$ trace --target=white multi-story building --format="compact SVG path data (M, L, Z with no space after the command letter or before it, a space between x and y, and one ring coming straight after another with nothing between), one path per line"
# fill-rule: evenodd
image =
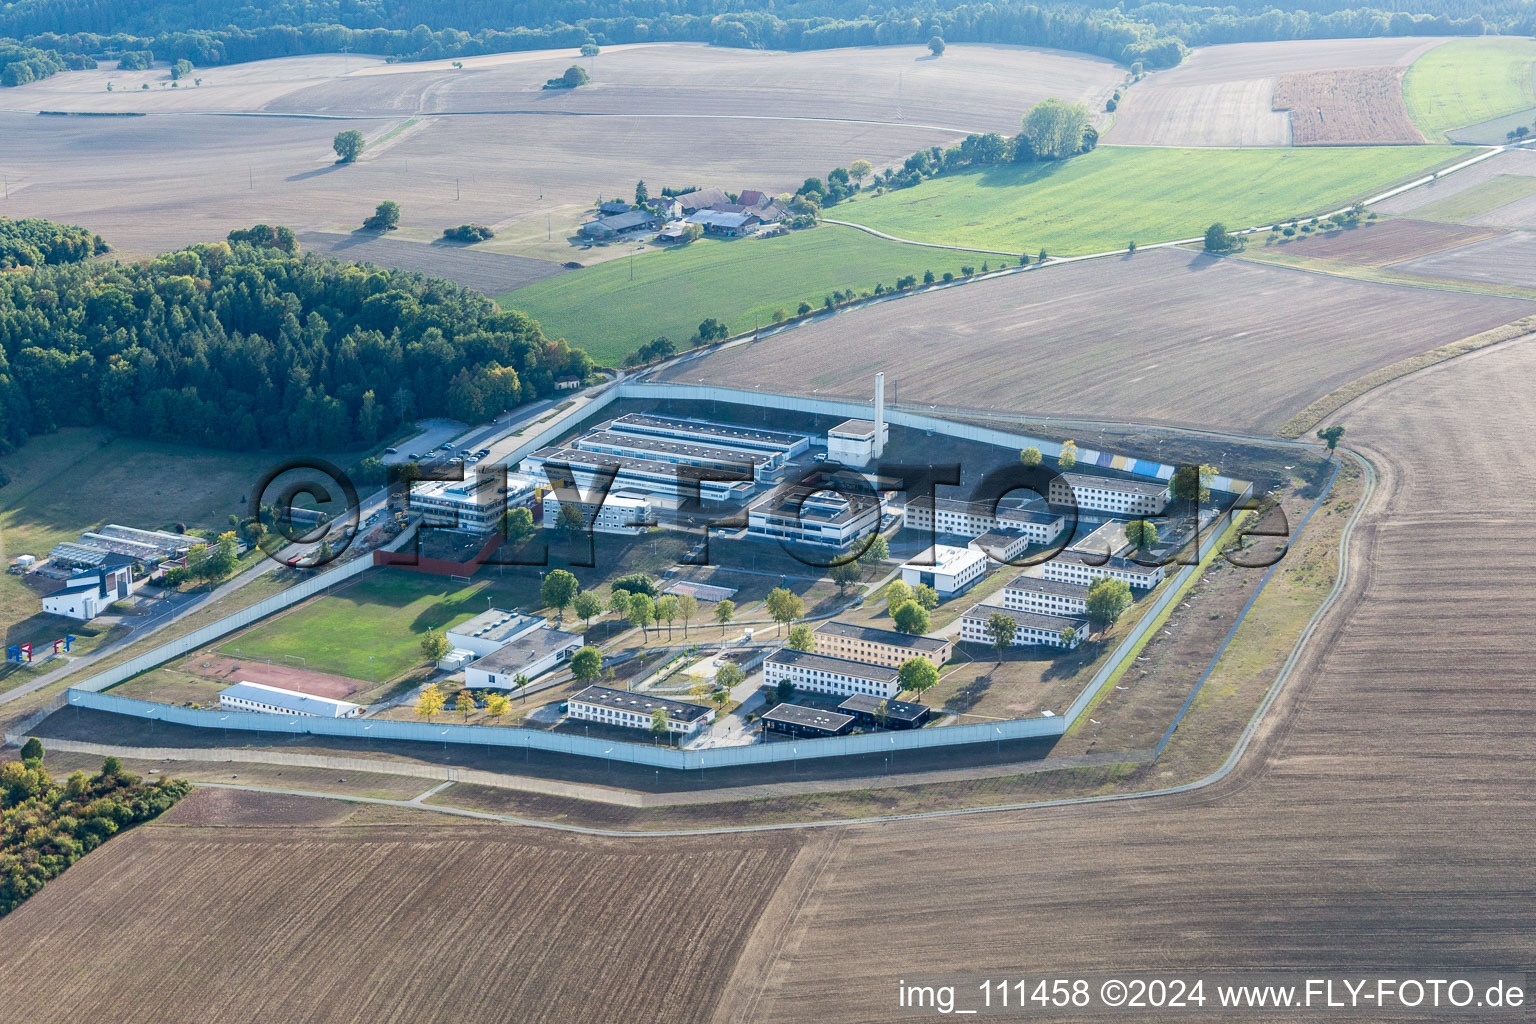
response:
M901 570L902 578L909 586L928 585L942 595L949 596L960 593L984 577L988 561L986 554L975 548L934 545L929 552L904 564Z
M1166 577L1163 565L1145 566L1127 559L1094 557L1072 552L1063 551L1037 568L1044 579L1087 586L1100 577L1106 576L1126 582L1134 589L1152 589Z
M674 506L696 490L699 500L705 504L743 501L753 493L756 484L750 479L719 481L690 476L690 466L620 456L568 447L547 447L531 453L520 462L520 471L532 477L545 487L553 489L557 481L570 481L584 496L593 497L606 481L609 492L624 491L650 495Z
M220 708L226 710L307 717L340 718L357 717L363 713L363 706L347 701L317 696L242 680L219 693Z
M845 552L856 542L873 534L880 526L881 502L874 494L835 491L807 485L779 489L762 497L749 507L747 534L749 538L807 545Z
M852 467L865 466L889 440L889 425L884 423L877 426L873 420L851 419L834 426L827 433L827 455L832 460Z
M988 532L1009 532L1023 535L1029 543L1045 545L1054 543L1065 528L1066 520L1063 514L1048 509L1041 503L1005 497L994 506L988 503L919 495L908 501L903 509L903 524L904 528L977 539Z
M1025 534L998 530L992 530L970 540L968 546L994 561L1002 563L1011 563L1023 555L1030 545L1031 541Z
M472 533L485 533L497 529L508 506L509 482L505 469L493 466L488 472L469 475L462 481L430 480L413 482L409 493L408 508L422 515L424 522Z
M818 653L833 657L898 668L911 658L923 658L940 668L949 661L953 653L953 638L909 634L833 620L825 622L815 630L815 646Z
M1164 510L1170 499L1169 483L1119 479L1076 473L1063 473L1051 480L1048 497L1051 505L1075 505L1080 510L1126 515L1158 515Z
M774 685L786 679L798 689L840 695L866 694L883 699L893 699L900 691L897 666L878 665L825 655L782 648L768 657L763 668L765 684Z
M701 705L664 698L648 694L592 685L567 699L567 714L570 719L590 721L612 726L648 730L652 730L655 711L659 709L665 713L669 732L688 735L694 733L715 719L715 709Z
M1015 625L1015 632L1011 642L1013 646L1041 646L1074 649L1088 634L1088 624L1085 619L1048 615L1005 608L995 605L979 604L974 606L961 617L960 640L990 646L994 642L986 627L991 615L1000 613L1012 619ZM1063 639L1069 629L1071 633L1070 641Z
M1006 609L1069 617L1085 615L1087 610L1087 587L1028 575L1020 575L1005 586L1000 595L1000 604Z
M584 528L596 533L634 535L645 531L655 524L656 520L650 497L644 494L626 491L608 494L600 504L588 502L561 502L556 491L545 494L542 507L542 526L547 529L557 528L562 507L569 504L581 514Z

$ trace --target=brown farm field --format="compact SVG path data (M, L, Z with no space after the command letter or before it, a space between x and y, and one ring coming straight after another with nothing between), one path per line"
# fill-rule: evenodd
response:
M7 1007L36 1019L121 1020L124 1006L157 1022L419 1021L705 1021L747 938L743 923L756 921L795 863L802 841L792 834L707 840L680 839L670 848L652 841L606 840L507 827L414 825L375 828L283 823L286 816L315 822L317 815L271 801L261 808L211 809L212 820L233 822L203 827L192 806L176 820L118 837L0 922L8 949L8 980L48 975L49 984L7 985ZM63 957L94 962L91 969L54 970Z
M1391 219L1375 222L1366 222L1355 228L1322 232L1274 243L1273 248L1283 254L1376 267L1383 266L1430 255L1489 238L1498 234L1496 230L1408 219Z
M280 222L302 232L351 233L382 198L402 205L400 240L431 243L447 227L471 221L496 228L497 238L458 255L463 266L442 263L443 254L422 253L429 266L475 274L506 269L463 262L484 251L590 264L618 249L574 249L567 240L598 196L628 195L643 178L654 193L667 184L789 191L808 177L863 157L885 167L928 145L952 143L971 131L1017 131L1022 110L1051 94L1099 107L1123 73L1106 60L1054 51L1005 46L953 46L937 61L921 47L879 47L785 54L670 43L610 49L597 57L593 84L578 90L542 91L541 84L577 59L571 50L470 58L462 70L443 63L384 65L372 58L317 57L208 69L201 88L141 90L115 69L67 74L4 92L0 131L6 137L10 216L40 216L87 225L124 253L147 253L222 237L231 227ZM336 167L330 139L347 127L362 130L370 145L355 165ZM39 109L146 113L143 117L39 117ZM400 252L369 255L383 262Z
M1419 37L1385 37L1365 39L1317 40L1230 44L1198 48L1175 69L1153 73L1127 90L1104 141L1116 145L1141 145L1222 147L1241 146L1282 146L1292 144L1292 124L1276 99L1277 82L1285 75L1371 66L1403 67L1444 39ZM1415 133L1408 141L1424 141Z
M1289 111L1292 145L1418 144L1426 140L1410 120L1402 94L1402 67L1365 67L1288 73L1280 77L1273 91L1273 109Z
M1527 182L1507 180L1536 178L1536 150L1520 149L1502 152L1465 169L1413 189L1375 205L1373 209L1383 214L1408 215L1422 219L1459 220L1486 212L1530 193ZM1486 194L1488 202L1478 201ZM1513 184L1515 191L1508 191Z
M895 388L895 400L911 409L933 404L1095 420L1137 420L1269 434L1313 399L1373 369L1529 314L1534 308L1526 301L1358 282L1171 249L990 279L882 303L676 366L665 374L671 380L797 393L864 398L873 372L884 371Z
M1400 263L1394 269L1435 278L1451 278L1530 287L1536 286L1536 233L1528 231L1513 231Z

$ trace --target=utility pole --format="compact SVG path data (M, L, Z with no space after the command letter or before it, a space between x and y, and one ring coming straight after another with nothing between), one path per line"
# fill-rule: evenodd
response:
M249 189L254 190L253 166L248 164L248 169Z
M903 73L898 71L898 88L896 108L896 118L898 121L903 120L902 97Z
M460 198L460 179L456 177L455 181L456 189L456 203Z
M551 240L552 222L552 215L547 215L547 235L546 239L547 241Z

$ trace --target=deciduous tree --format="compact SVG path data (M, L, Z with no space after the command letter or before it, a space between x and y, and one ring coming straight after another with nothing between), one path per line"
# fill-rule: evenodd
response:
M790 629L785 645L789 649L798 651L809 652L814 651L815 646L814 633L810 626L803 624L799 624Z
M548 573L541 584L540 593L541 600L544 606L556 608L560 618L563 620L563 612L576 597L579 587L579 583L574 575L564 569L555 569Z
M434 664L447 655L451 646L443 630L431 629L424 634L420 643L420 647L426 662Z
M445 696L434 682L425 687L420 691L416 705L416 711L418 715L430 721L435 715L441 713L445 706Z
M587 645L578 650L571 658L570 666L573 676L578 682L591 683L600 677L602 666L602 656L600 651L596 646Z
M924 634L930 629L930 620L928 611L914 600L909 600L904 603L897 605L892 612L893 621L899 631L911 634Z
M352 129L337 133L333 140L333 149L336 153L340 163L352 163L361 155L365 147L365 140L363 135L359 130Z
M1086 597L1088 619L1103 628L1111 626L1132 603L1132 596L1129 586L1125 581L1102 575L1090 584Z
M723 639L727 625L731 622L734 616L735 606L733 601L729 599L723 599L716 604L713 615L714 619L721 627Z
M904 662L898 670L898 680L901 690L913 692L919 701L924 693L938 682L938 672L935 666L925 658L915 657Z
M1017 632L1017 624L1013 618L1002 612L998 611L990 614L985 624L985 630L997 654L998 663L1001 663L1003 653L1012 643Z

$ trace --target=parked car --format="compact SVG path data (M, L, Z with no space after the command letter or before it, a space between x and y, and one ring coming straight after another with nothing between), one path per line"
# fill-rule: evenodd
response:
M390 455L398 453L398 449L394 447L386 447L383 452Z
M475 453L478 457L483 458L488 457L491 451L489 448L482 448Z
M454 448L453 442L445 442L439 446L444 451L450 450Z
M410 460L415 461L420 460L423 456L418 453L410 453L408 457Z

